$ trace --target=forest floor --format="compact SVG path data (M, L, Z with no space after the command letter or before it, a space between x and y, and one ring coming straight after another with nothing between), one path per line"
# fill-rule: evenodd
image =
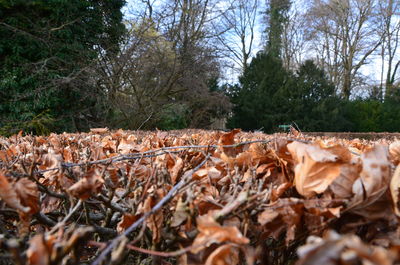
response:
M399 134L345 134L339 133L322 135L299 133L267 135L259 132L249 133L233 130L229 132L197 130L138 132L98 128L86 133L68 133L45 136L17 135L0 139L0 257L2 264L190 264L319 264L400 264L400 244L399 229L400 147Z

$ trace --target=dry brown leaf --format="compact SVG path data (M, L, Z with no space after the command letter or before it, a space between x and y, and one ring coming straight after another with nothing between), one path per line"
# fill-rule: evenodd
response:
M118 223L117 228L118 233L121 233L129 227L140 218L136 215L128 214L124 214L122 217L121 221Z
M39 198L39 191L37 185L33 182L32 181L25 178L22 178L17 181L15 185L15 189L18 196L22 204L22 205L26 206L30 208L29 214L34 214L40 211Z
M137 165L132 171L133 174L135 178L145 179L146 178L150 176L151 172L149 168L147 166L143 165Z
M181 175L184 164L183 159L178 156L167 155L167 168L169 173L171 177L172 182L173 186L179 179L180 175Z
M239 250L234 246L230 244L226 244L219 247L212 252L208 257L205 263L205 265L234 265L239 264Z
M121 154L127 154L140 152L140 146L137 145L134 139L132 140L130 140L123 138L120 142L117 149L117 152Z
M362 209L378 200L386 191L388 189L390 180L390 165L388 159L387 146L377 145L362 154L361 158L362 162L362 170L360 173L360 177L353 183L352 189L354 196L349 206L351 207L353 212L364 216Z
M59 174L62 170L62 164L63 158L61 154L56 153L53 149L49 149L48 154L44 155L42 165L39 166L39 169L43 170L52 169L56 169L44 172L43 175L52 185L57 183Z
M186 202L183 202L181 197L180 197L177 203L175 211L171 221L171 227L177 227L187 220L190 215L188 211L188 206Z
M258 223L261 223L259 224L264 225L271 222L277 217L279 216L279 212L271 208L266 208L262 213L258 215Z
M199 230L199 234L196 237L192 245L195 246L205 246L203 247L197 247L192 250L192 253L196 254L203 249L215 243L220 243L229 242L239 244L247 244L250 242L248 238L244 237L237 227L233 226L222 226L214 220L212 210L207 215L199 216L197 219L197 229Z
M27 260L29 265L49 265L50 263L51 254L51 250L53 246L53 240L45 240L43 234L38 234L29 240L29 247L27 251Z
M317 194L323 193L334 180L339 177L342 165L348 163L351 158L350 152L345 148L341 146L322 147L318 144L306 144L299 142L292 142L286 146L296 162L295 171L295 187L300 194L306 197L311 197Z
M24 213L28 213L32 210L28 207L26 207L22 205L19 197L16 191L9 182L5 175L5 171L0 171L0 197L5 203L11 207Z
M154 243L158 243L160 241L161 237L161 231L164 219L164 216L162 212L156 212L148 217L146 220L146 224L148 228L152 231L152 239ZM143 214L147 212L152 211L151 210L157 202L157 201L162 199L165 195L165 193L163 189L157 189L154 194L147 197L143 204L144 205L139 206L138 211L136 212Z
M210 168L200 169L193 174L193 180L199 180L204 178L205 177L209 177L211 180L216 181L220 180L222 178L222 174L221 173L217 168L213 167L208 167Z
M362 169L362 165L360 159L354 156L349 164L345 164L340 167L340 175L333 181L329 187L334 194L336 199L349 199L353 197L353 192L352 187L354 183L359 177L360 173Z
M106 127L107 128L92 128L91 127L90 132L96 134L102 134L110 132L108 131L110 130Z
M398 165L400 162L400 141L396 141L392 143L391 143L389 147L389 151L390 159L395 165Z
M75 197L85 200L89 198L92 194L96 194L99 193L103 185L104 181L100 174L99 170L94 168L91 168L84 177L77 182L68 189L68 192Z
M288 182L286 182L280 185L276 188L273 189L271 193L271 201L273 202L277 200L291 187L292 187L292 184Z
M281 233L286 229L286 237L285 241L287 245L288 244L295 239L296 231L301 222L304 210L304 205L301 199L294 198L284 198L276 201L268 205L266 209L258 215L258 222L263 226L264 230L264 234L275 239L278 239Z
M400 196L400 165L398 165L392 177L390 184L390 190L393 202L395 214L399 217L400 217L400 211L399 206L400 206L399 202Z
M117 185L118 187L119 181L118 169L114 167L108 167L107 170L108 175L109 179L111 179L112 182L115 188Z
M312 236L309 237L306 244L298 249L299 260L295 265L318 265L322 264L327 265L357 264L380 265L389 265L393 264L395 257L394 253L392 253L380 247L365 244L355 235L349 235L341 236L333 231L328 231L323 238Z
M224 133L220 136L219 141L218 140L219 145L232 145L235 143L234 139L235 135L241 131L240 129L235 129L229 132L225 133ZM222 152L225 156L230 157L235 157L238 152L240 149L233 147L221 147Z

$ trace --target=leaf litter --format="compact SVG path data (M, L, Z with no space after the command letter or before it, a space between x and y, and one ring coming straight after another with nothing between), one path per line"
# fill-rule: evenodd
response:
M309 137L300 133L267 135L260 133L246 133L236 129L229 132L190 130L165 132L123 131L111 131L106 128L96 128L87 133L66 133L47 136L17 135L0 140L0 246L0 258L10 264L192 264L400 264L400 232L399 228L400 208L400 141L383 139L375 141Z

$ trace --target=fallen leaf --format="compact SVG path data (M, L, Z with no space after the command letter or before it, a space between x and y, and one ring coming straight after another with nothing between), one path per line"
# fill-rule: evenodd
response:
M90 132L96 134L102 134L110 132L108 131L110 130L106 127L107 128L92 128L91 127Z
M176 227L180 226L183 222L185 222L190 215L188 212L188 207L187 203L182 201L182 197L181 199L180 197L177 203L175 211L171 221L171 227Z
M158 243L161 239L161 229L163 224L164 218L164 217L163 213L159 211L149 216L146 220L146 224L148 228L152 231L152 239L154 243ZM143 214L150 211L154 207L158 200L160 200L165 196L164 191L163 189L159 189L155 190L154 194L148 196L144 202L142 206L140 206L137 212Z
M334 194L336 199L340 199L344 198L349 199L353 197L353 192L352 188L354 183L359 177L360 173L362 169L362 165L359 158L354 158L347 164L341 165L340 169L340 173L338 177L330 184L329 188Z
M177 182L182 172L182 171L184 164L182 158L181 158L178 156L167 155L167 167L168 171L170 174L173 186L176 182Z
M237 248L230 244L226 244L219 247L212 252L208 257L205 263L205 265L234 265L239 264L239 251Z
M26 207L22 205L19 197L16 191L9 182L6 177L4 171L0 171L0 197L5 203L11 207L24 213L28 213L32 210L28 207Z
M220 243L229 242L239 244L247 244L250 242L249 239L243 236L236 226L222 226L214 220L212 210L207 215L199 216L197 219L197 228L199 232L192 244L194 246L201 246L199 247L193 248L191 252L195 254L207 247L215 243Z
M118 233L121 233L129 227L140 218L136 215L128 214L127 213L123 215L120 222L118 223L117 228Z
M68 189L68 192L75 197L85 200L89 198L92 194L96 194L99 193L103 185L104 181L100 174L99 170L94 168L91 168L84 177L77 182Z
M388 159L388 154L387 147L381 145L377 145L362 154L361 158L362 164L362 170L360 173L360 177L353 183L352 190L354 195L349 205L353 212L363 215L362 210L367 206L375 202L385 193L389 186L390 178L390 167Z
M300 247L297 252L300 259L295 265L317 265L321 264L328 265L357 264L380 265L389 265L393 264L395 257L394 253L392 253L380 247L369 245L364 243L355 235L346 235L342 236L333 231L328 231L323 238L311 236L307 239L306 245Z
M399 210L400 203L399 205L400 199L400 165L398 165L392 177L390 184L390 190L393 202L395 214L399 217L400 217L400 208Z
M39 198L39 191L37 185L33 182L32 181L25 178L23 178L18 180L15 184L15 189L18 196L22 204L23 205L30 208L29 214L34 214L40 211Z
M306 144L299 142L292 142L286 146L296 162L295 171L295 186L298 192L305 197L311 197L317 194L323 193L334 180L339 177L342 165L348 163L351 158L350 152L345 148L338 145L330 147L322 147L318 144Z
M53 240L45 240L44 235L42 234L38 234L31 238L29 242L29 247L27 251L27 260L29 265L49 265L50 263L51 251L53 246L52 241Z
M400 141L396 141L392 143L391 143L389 147L389 151L390 159L395 165L398 165L400 162Z
M223 147L221 146L228 145L232 145L235 143L234 139L235 135L241 131L240 129L235 129L231 131L226 133L223 133L220 137L218 142L221 147L222 153L229 157L235 157L237 153L240 149L236 147Z
M273 209L267 208L262 213L258 215L258 223L261 223L259 224L264 225L271 222L277 217L279 216L279 213Z
M126 139L123 138L118 145L117 152L121 154L127 154L140 152L140 146L137 145L134 140L130 140Z

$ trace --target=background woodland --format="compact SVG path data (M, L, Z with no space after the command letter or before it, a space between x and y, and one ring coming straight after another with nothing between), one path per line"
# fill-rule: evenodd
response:
M103 127L131 129L156 129L208 128L218 129L238 127L248 130L276 131L279 125L295 122L303 131L400 131L400 123L396 122L400 114L399 59L400 2L396 0L314 0L310 1L270 0L159 0L136 0L127 2L122 0L52 0L0 0L0 134L11 135L21 130L34 133L85 131L92 127Z

